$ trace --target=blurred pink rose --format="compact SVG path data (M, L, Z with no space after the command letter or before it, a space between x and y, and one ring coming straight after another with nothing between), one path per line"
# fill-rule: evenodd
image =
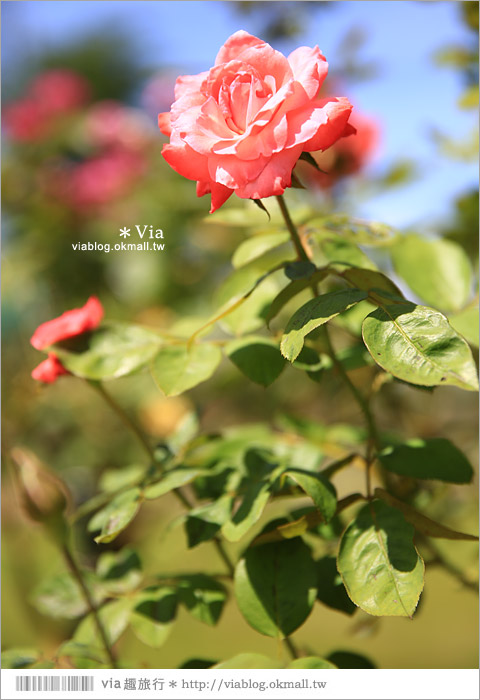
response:
M208 71L192 76L182 76L177 79L174 102L170 112L159 114L159 127L171 140L163 149L164 158L178 173L197 182L197 196L212 193L211 212L215 211L235 192L239 197L257 199L282 194L291 184L292 170L303 151L326 150L342 136L354 132L348 121L353 106L345 97L319 98L319 92L328 71L328 64L318 48L299 47L286 58L266 43L244 31L238 31L228 39L217 55L215 66Z
M45 137L54 125L56 118L80 108L88 101L89 91L88 84L84 78L69 70L51 70L43 73L35 79L24 97L5 105L2 116L3 125L12 140L23 142L33 142L38 141Z
M69 70L63 69L56 69L47 71L39 75L32 84L29 93L32 98L42 105L44 112L50 116L57 115L73 111L85 105L88 101L90 94L90 89L87 81L81 76Z
M310 184L326 189L331 188L342 178L360 172L372 158L379 143L380 129L378 122L374 119L354 112L349 122L355 127L357 133L340 139L329 149L323 152L314 152L312 155L323 172L319 172L306 164L302 164L300 180L305 176Z
M86 119L86 132L89 139L96 147L103 147L120 146L130 149L139 150L145 147L152 139L153 134L152 125L148 117L139 110L125 106L121 103L113 101L103 101L94 104L89 110Z

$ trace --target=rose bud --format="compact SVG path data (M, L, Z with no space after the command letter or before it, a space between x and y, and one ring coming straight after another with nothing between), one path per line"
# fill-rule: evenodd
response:
M10 452L15 466L15 476L23 511L30 519L43 524L53 533L57 535L63 535L66 527L65 512L70 502L70 494L63 481L39 461L34 454L23 448L15 448Z

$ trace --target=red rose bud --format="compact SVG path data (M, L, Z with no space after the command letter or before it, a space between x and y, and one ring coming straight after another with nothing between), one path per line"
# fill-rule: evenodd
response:
M47 384L55 382L58 377L66 374L70 374L68 370L62 365L60 361L54 353L49 353L48 358L35 367L31 374L32 378Z
M64 514L66 509L70 502L70 494L64 482L40 462L34 454L23 448L15 448L10 452L15 466L15 476L22 507L26 515L33 521L42 523L55 533L60 534L64 532L66 524Z
M37 328L30 341L33 347L39 350L58 342L81 334L94 329L99 325L103 316L103 308L100 302L96 297L92 296L83 307L64 312L61 316L42 324Z
M175 99L170 112L159 114L159 129L171 139L163 148L162 154L172 168L185 177L197 181L197 196L211 193L211 213L219 208L233 193L242 198L258 199L281 194L291 185L292 171L302 152L326 150L346 133L352 133L348 123L352 106L346 97L321 97L320 92L328 71L328 63L319 48L300 47L291 53L287 58L263 41L243 31L238 31L228 39L217 55L214 68L197 75L178 77L175 88Z

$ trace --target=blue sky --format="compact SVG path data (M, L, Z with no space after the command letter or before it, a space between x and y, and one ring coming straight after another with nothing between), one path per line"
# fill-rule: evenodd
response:
M465 42L470 37L460 21L457 2L351 1L327 3L330 7L317 12L317 2L309 3L307 27L302 36L289 41L275 43L275 47L287 53L299 45L319 45L332 67L339 59L339 45L347 30L356 25L366 31L368 39L360 54L363 59L376 61L380 69L378 76L372 80L349 85L347 94L358 110L378 117L383 125L382 152L376 167L383 168L396 158L413 157L420 160L423 176L412 185L371 200L360 207L360 213L399 226L412 226L443 218L449 212L452 199L479 181L477 164L455 163L439 156L429 137L429 130L434 127L459 138L465 136L477 120L477 115L457 109L456 102L462 90L461 77L453 70L436 68L431 55L446 44ZM203 71L212 65L218 49L229 35L241 27L258 35L260 28L256 15L238 15L232 2L148 1L2 2L2 51L3 73L7 77L19 60L32 60L46 48L69 42L101 26L113 24L124 26L137 43L139 61L150 70L170 65L185 73Z

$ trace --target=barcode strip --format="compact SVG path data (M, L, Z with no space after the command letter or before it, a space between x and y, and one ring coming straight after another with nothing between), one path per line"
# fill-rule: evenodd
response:
M24 692L47 691L51 692L82 691L94 691L94 676L41 676L25 675L23 676L16 676L16 691Z

